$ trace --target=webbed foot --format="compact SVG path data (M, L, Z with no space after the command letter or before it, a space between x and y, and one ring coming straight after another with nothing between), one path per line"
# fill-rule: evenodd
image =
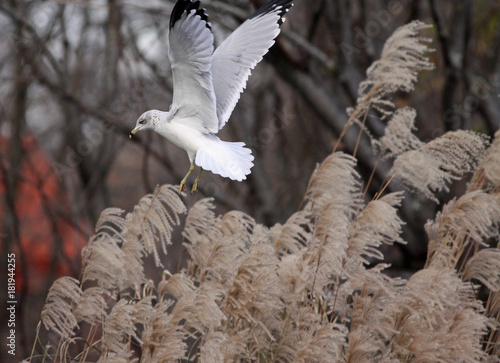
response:
M179 186L178 193L181 194L181 192L186 190L186 185L185 181L182 181Z

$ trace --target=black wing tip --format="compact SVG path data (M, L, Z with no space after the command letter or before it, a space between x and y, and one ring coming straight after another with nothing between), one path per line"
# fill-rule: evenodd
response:
M250 19L258 17L258 16L262 16L271 12L277 12L279 16L278 24L281 26L284 21L283 16L287 13L291 6L293 6L292 1L294 0L271 0L253 13L250 17Z
M189 0L178 0L175 5L172 11L170 19L169 29L172 29L177 21L180 19L185 12L189 13L193 10L195 11L195 15L198 15L205 22L208 29L211 29L211 25L208 20L208 16L206 13L204 8L199 8L200 4L199 0L195 1Z

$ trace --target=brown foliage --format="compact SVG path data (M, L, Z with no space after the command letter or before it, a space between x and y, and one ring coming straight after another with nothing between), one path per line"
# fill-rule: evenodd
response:
M403 192L385 194L365 203L355 157L339 152L333 153L318 166L311 177L302 210L295 213L284 223L268 228L241 212L233 211L219 217L213 211L212 199L199 200L187 213L183 232L185 248L189 256L188 267L177 272L165 271L163 279L156 284L145 275L143 257L153 255L158 267L161 261L160 248L166 253L172 241L172 231L186 210L172 185L162 186L146 197L125 217L116 209L105 210L84 253L82 282L64 278L55 282L49 294L42 318L45 326L60 338L56 350L46 350L45 355L53 362L68 359L65 347L77 338L75 328L86 322L92 326L85 345L73 358L78 361L92 358L110 362L136 360L147 362L167 362L187 359L211 362L255 361L262 362L470 362L499 356L497 326L500 265L496 248L486 249L489 239L498 237L500 209L496 188L478 190L480 172L492 183L496 183L492 158L485 153L486 142L483 137L469 132L450 132L427 144L415 139L411 132L414 113L406 109L393 111L384 106L396 107L386 98L397 90L411 90L416 79L416 70L431 67L423 54L428 49L415 34L425 25L415 22L401 28L390 38L379 61L370 68L367 82L361 86L358 107L351 113L362 120L372 104L392 118L385 138L379 140L381 154L397 157L387 183L399 176L407 185L434 201L436 191L447 190L450 181L472 173L476 188L445 205L434 221L427 224L430 243L427 265L407 280L386 275L380 246L404 242L401 233L404 222L397 214L403 197ZM478 281L492 292L485 306L477 295ZM88 287L91 281L99 287Z

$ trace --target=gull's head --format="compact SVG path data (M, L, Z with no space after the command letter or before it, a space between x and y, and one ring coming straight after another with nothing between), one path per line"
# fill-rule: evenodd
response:
M151 110L143 113L138 119L135 127L131 132L129 136L131 138L140 130L146 130L150 129L155 130L157 127L159 122L160 116L160 111L156 110Z

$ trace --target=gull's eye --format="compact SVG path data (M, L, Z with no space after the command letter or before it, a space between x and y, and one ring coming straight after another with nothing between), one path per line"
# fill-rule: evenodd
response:
M139 121L139 124L145 124L146 120L144 119L143 119Z

